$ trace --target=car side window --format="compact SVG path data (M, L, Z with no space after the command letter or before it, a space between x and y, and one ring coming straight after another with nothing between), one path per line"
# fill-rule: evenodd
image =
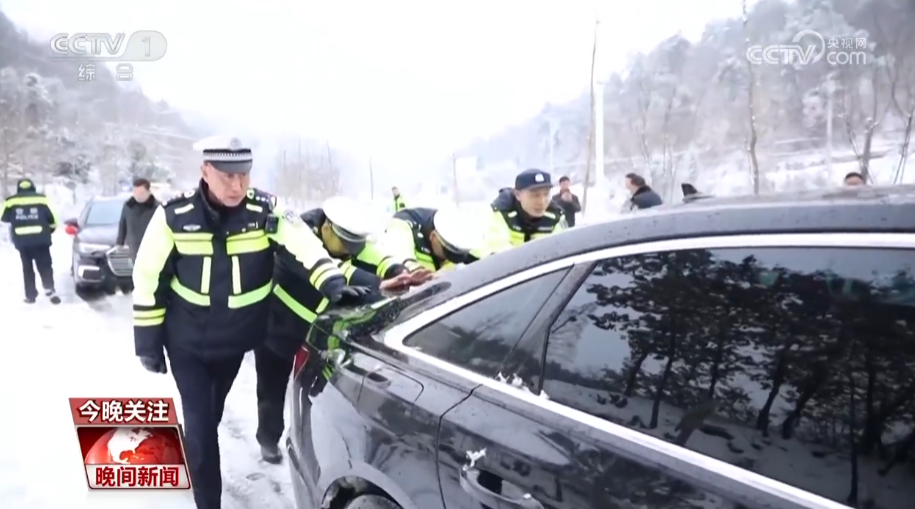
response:
M656 253L608 259L597 264L550 328L542 389L551 400L853 507L908 509L915 495L915 252L900 250L840 248L740 248Z
M86 219L88 215L90 209L93 203L90 201L83 207L77 220L78 227L83 227L86 223Z
M514 347L548 298L567 272L567 269L537 277L488 296L454 312L425 327L407 338L404 344L448 362L488 377L496 375L503 361Z

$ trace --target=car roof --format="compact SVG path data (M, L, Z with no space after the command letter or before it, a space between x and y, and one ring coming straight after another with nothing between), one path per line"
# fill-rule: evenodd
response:
M450 273L442 274L441 281L449 283L449 289L435 297L445 300L513 274L566 257L605 248L649 242L711 236L777 233L862 233L866 232L915 233L915 184L889 187L852 187L759 196L711 197L684 203L641 210L599 223L575 227L559 235L552 235L482 260Z
M90 203L102 202L125 201L129 199L132 195L129 193L120 193L114 196L96 196L90 199Z

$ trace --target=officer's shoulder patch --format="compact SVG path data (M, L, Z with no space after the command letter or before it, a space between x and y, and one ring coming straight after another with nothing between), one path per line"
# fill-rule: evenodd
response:
M247 193L247 197L248 199L260 204L267 205L271 210L277 206L277 197L270 193L254 188L250 188Z
M177 195L171 198L162 205L166 207L178 204L184 203L196 196L196 190L190 190L183 193Z

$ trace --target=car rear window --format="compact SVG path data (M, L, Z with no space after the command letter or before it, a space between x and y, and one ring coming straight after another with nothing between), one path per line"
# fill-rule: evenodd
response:
M86 216L85 226L104 226L117 225L119 222L124 202L119 200L105 200L92 202Z

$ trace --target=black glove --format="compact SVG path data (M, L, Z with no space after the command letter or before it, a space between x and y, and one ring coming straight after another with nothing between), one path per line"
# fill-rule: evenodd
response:
M354 305L361 304L366 296L368 296L371 292L370 288L362 286L344 286L330 296L330 300L332 304L347 305Z
M164 357L139 356L139 358L142 365L146 370L156 374L168 374L167 366Z

